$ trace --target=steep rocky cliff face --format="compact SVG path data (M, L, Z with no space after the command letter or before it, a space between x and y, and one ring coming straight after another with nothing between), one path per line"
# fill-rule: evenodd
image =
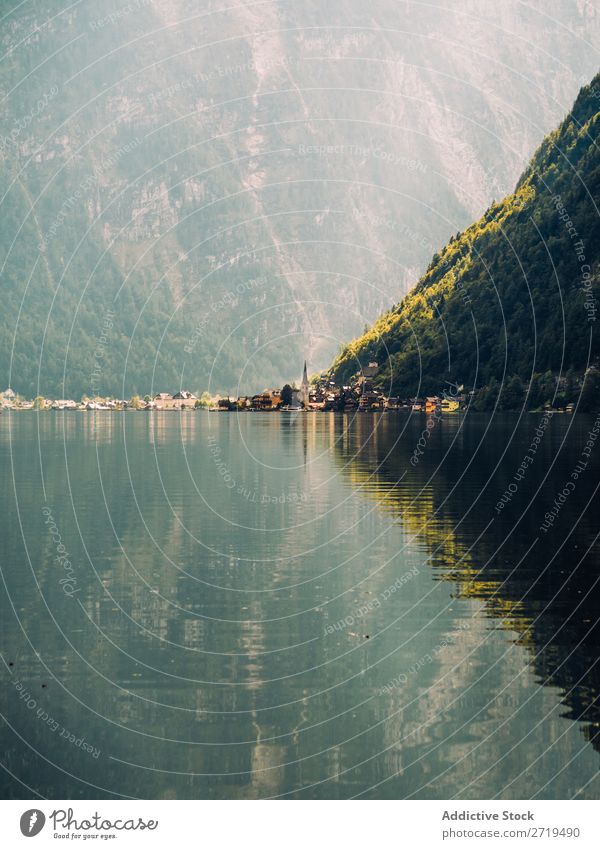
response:
M436 249L512 187L544 134L561 119L578 89L596 71L600 16L591 2L465 0L457 4L346 0L333 4L310 2L197 3L192 0L86 0L74 4L44 0L4 9L0 62L2 189L1 253L3 321L0 330L0 382L27 393L67 394L148 391L153 387L249 391L297 377L305 356L314 370L327 364L334 352L414 283Z

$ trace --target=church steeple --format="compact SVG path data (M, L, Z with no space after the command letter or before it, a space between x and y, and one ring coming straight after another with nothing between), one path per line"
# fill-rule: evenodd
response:
M304 362L303 375L301 384L300 395L300 399L303 405L307 407L309 403L309 385L307 373L307 364L305 360Z

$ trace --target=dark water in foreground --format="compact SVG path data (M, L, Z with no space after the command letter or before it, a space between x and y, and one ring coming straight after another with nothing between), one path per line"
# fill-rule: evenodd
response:
M297 797L302 798L599 797L600 672L598 498L600 447L585 449L595 418L558 416L546 424L539 415L449 417L434 425L421 455L414 453L426 423L424 416L361 416L175 413L24 413L0 416L0 495L2 727L0 732L3 796L211 798Z

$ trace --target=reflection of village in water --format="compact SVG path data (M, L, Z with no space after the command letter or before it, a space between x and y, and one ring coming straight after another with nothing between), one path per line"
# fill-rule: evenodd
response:
M586 549L595 536L593 516L582 509L593 489L593 468L561 520L575 533L543 538L529 551L547 506L577 454L581 433L558 451L567 427L586 428L580 416L554 421L511 513L491 522L493 506L519 462L529 426L510 448L515 418L451 417L437 420L417 465L410 462L425 423L422 417L356 416L49 416L20 418L27 447L39 428L46 495L77 575L77 594L69 599L58 582L54 548L40 513L40 473L35 455L28 461L33 475L16 482L32 568L15 571L10 588L38 657L11 629L3 644L17 674L51 715L75 732L84 724L87 741L101 752L97 759L66 749L41 722L9 703L10 717L40 752L94 785L87 789L29 753L25 765L50 795L107 794L256 797L285 794L344 798L374 788L373 795L447 798L463 787L470 798L490 797L507 785L506 795L521 799L555 775L555 783L541 795L574 793L596 771L579 728L596 744L598 682L594 563ZM229 472L256 500L224 485L208 439L218 445ZM80 705L51 680L41 696L42 659L89 710L83 718ZM11 736L7 765L20 769L22 749ZM22 547L13 542L10 562L25 562ZM525 508L547 470L551 471L540 496ZM517 761L505 756L519 740L523 749ZM24 463L12 433L13 463ZM500 452L509 444L502 466L494 471ZM273 499L281 493L295 493L296 499ZM560 772L576 756L577 768Z

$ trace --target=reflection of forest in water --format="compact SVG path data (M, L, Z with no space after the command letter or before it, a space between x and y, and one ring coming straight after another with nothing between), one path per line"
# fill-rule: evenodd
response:
M527 471L511 489L510 501L498 512L495 508L501 496L513 482L541 418L530 414L519 423L516 415L490 417L473 415L447 417L432 426L422 455L413 454L427 421L424 416L396 419L389 416L359 415L336 442L338 459L351 481L384 510L398 516L409 531L426 544L438 579L453 583L456 597L484 600L486 613L519 634L517 642L529 649L538 682L558 688L565 716L582 722L585 735L600 751L600 624L600 552L597 539L599 449L592 451L585 469L566 498L559 497L577 466L594 420L590 417L555 416L527 465ZM557 498L561 509L547 533L540 529Z

